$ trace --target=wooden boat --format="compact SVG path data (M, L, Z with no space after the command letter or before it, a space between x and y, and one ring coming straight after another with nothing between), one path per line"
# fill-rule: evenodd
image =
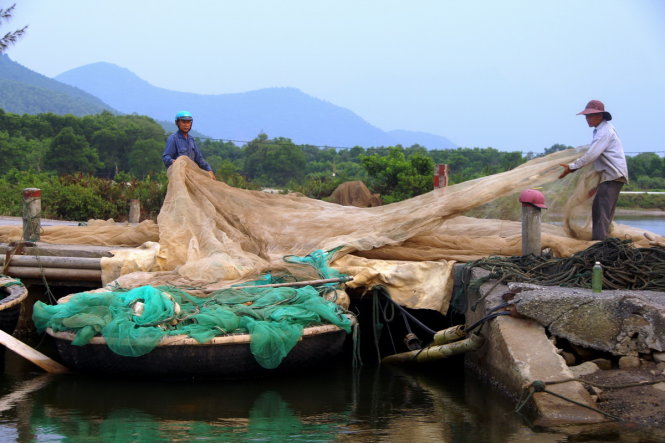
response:
M28 294L27 288L18 280L10 277L1 276L0 279L0 329L5 332L11 335L14 331L17 325L20 316L21 308L21 303L27 298Z
M345 331L334 325L319 325L305 328L302 338L276 369L265 369L258 364L250 349L250 334L238 334L215 337L210 342L202 344L191 338L184 335L164 337L154 350L147 354L137 357L126 357L115 353L108 347L104 338L97 336L84 346L73 346L74 333L65 331L55 332L49 328L45 330L55 341L57 349L64 364L72 370L86 373L125 376L172 378L213 378L232 379L284 374L313 369L325 365L341 355L347 335Z

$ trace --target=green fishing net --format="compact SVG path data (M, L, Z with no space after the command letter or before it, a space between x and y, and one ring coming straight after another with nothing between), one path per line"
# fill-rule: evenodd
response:
M113 292L82 293L74 294L67 302L54 305L36 302L33 309L33 320L39 333L50 327L54 332L69 331L76 333L72 345L85 345L96 335L102 335L110 349L117 354L133 357L148 354L166 335L186 335L203 344L220 335L246 333L251 335L250 348L258 363L267 370L277 367L302 336L304 327L323 324L333 324L351 333L351 321L340 306L323 298L319 292L329 287L316 288L312 286L296 287L259 287L276 281L269 273L255 281L243 284L241 288L229 288L216 291L204 298L192 296L183 290L169 286L143 286L128 290L119 289Z

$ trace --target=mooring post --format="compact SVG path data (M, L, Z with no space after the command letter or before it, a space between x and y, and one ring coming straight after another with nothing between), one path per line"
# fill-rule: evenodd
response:
M448 164L437 164L434 168L433 185L434 189L448 186Z
M41 225L40 221L41 213L41 190L37 188L25 188L23 191L23 240L33 242L40 240L40 235Z
M533 189L529 189L521 192L519 200L522 204L522 255L533 254L537 256L541 255L541 209L547 209L545 202L544 195L539 191Z
M141 206L140 204L140 200L136 199L132 199L130 201L129 220L128 218L129 223L138 223L140 220L140 210Z

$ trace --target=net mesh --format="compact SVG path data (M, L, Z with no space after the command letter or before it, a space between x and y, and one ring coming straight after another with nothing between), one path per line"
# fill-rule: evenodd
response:
M118 251L115 257L102 259L103 282L130 289L148 285L215 290L237 283L260 279L262 275L290 275L294 280L320 278L320 274L311 266L283 257L304 257L317 250L335 251L328 259L333 270L355 277L347 285L351 287L382 285L397 303L410 308L435 309L445 313L451 294L452 262L466 262L493 255L521 255L521 226L517 194L524 189L539 188L545 195L549 209L543 211L542 244L560 258L591 247L589 223L591 192L599 180L592 168L585 168L559 181L560 163L568 163L579 157L586 146L536 158L512 170L446 187L401 202L375 207L346 206L305 197L298 194L273 194L235 188L211 179L186 157L179 158L169 169L168 190L156 224L147 221L136 227L102 223L80 227L54 226L43 229L42 241L55 243L134 246L131 250ZM642 230L615 224L611 236L633 240L637 246L648 247L649 243ZM20 239L20 228L0 228L0 241ZM563 225L549 223L551 213L564 216ZM513 204L518 216L510 217L503 212ZM655 241L665 242L664 237L653 234ZM188 292L194 296L205 295L194 290Z
M180 289L168 286L142 286L128 290L76 293L58 305L48 305L39 301L34 304L33 319L39 332L49 328L56 332L69 331L76 333L72 345L86 345L95 335L101 335L111 350L120 355L134 357L150 353L165 336L185 335L205 344L217 336L231 334L251 334L250 349L259 364L268 370L277 367L302 336L305 326L333 324L351 333L351 321L340 306L322 297L317 289L311 286L298 287L253 287L249 284L241 289L229 288L215 291L207 297L195 297ZM267 278L254 283L266 283Z

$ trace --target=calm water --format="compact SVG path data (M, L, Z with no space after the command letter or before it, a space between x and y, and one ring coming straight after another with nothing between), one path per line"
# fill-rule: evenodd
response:
M150 442L173 441L264 442L508 442L623 441L649 441L650 430L627 427L625 431L586 435L581 440L579 435L532 430L514 410L515 404L464 372L458 360L451 369L441 365L426 371L388 367L368 368L354 373L346 362L309 375L288 378L236 381L176 381L107 379L76 375L47 375L6 350L4 374L0 378L0 442Z
M646 230L665 237L665 217L661 216L621 216L619 217L615 217L615 223L624 224L630 226Z
M250 441L330 442L339 441L436 441L442 442L520 441L538 435L523 424L521 418L514 413L512 404L480 383L464 379L459 370L447 374L445 369L434 374L407 372L392 368L365 369L355 374L342 365L308 376L248 381L154 381L103 379L70 375L48 376L8 353L4 375L0 381L0 441L73 441L217 441L245 442Z
M660 215L654 216L637 215L633 216L625 215L616 216L613 221L619 224L627 225L633 227L646 230L665 237L665 216ZM547 215L544 221L548 223L561 224L561 219L558 217Z

